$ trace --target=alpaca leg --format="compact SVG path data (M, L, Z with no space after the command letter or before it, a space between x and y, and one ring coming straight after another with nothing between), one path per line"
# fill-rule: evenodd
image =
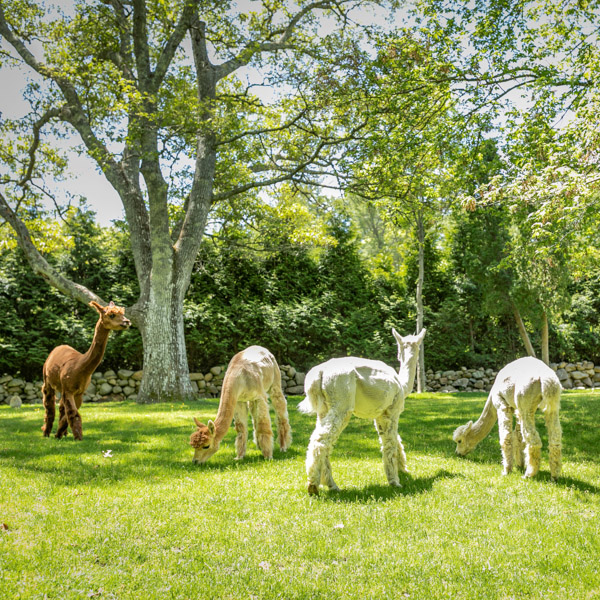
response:
M323 460L323 467L321 471L321 476L320 481L321 485L326 485L329 489L334 491L338 491L339 489L332 476L332 472L330 460L330 451L325 453Z
M80 414L77 408L75 399L72 395L65 392L64 395L64 404L68 423L73 433L74 440L82 440L82 422Z
M276 415L276 425L278 442L280 449L284 452L290 447L292 439L291 426L290 426L286 399L280 387L274 384L270 391L271 402Z
M515 427L513 433L513 452L515 465L519 468L523 468L524 464L524 454L525 446L522 433L520 421L521 421L520 416L517 411L515 422Z
M541 439L535 427L535 419L533 411L522 414L522 421L521 426L525 444L525 457L526 471L523 478L530 478L535 476L539 470L541 458Z
M384 469L389 484L396 487L400 487L399 477L398 476L399 472L408 473L404 448L398 430L398 416L392 416L385 414L375 419L375 424L379 437L381 447Z
M257 403L253 401L246 404L249 410L252 426L252 441L258 449L257 430L258 417L257 412Z
M248 412L248 405L243 402L237 402L234 411L234 418L236 434L235 444L236 452L236 459L239 460L245 458L247 444L248 432L247 426Z
M332 477L331 466L329 458L331 450L343 430L347 425L351 417L351 411L339 414L332 410L328 414L318 415L316 426L310 439L307 451L306 464L306 469L308 477L308 494L317 495L319 485L322 481L332 490L339 489Z
M52 430L55 417L55 392L49 383L44 382L42 386L43 405L45 409L44 425L42 427L43 436L48 437Z
M499 430L499 434L501 449L503 460L503 476L511 473L513 466L513 434L512 430L513 422L513 410L507 407L498 410L497 414Z
M67 434L68 426L68 422L65 408L65 404L61 396L59 404L59 421L57 430L56 434L56 438L59 439L63 437L63 436Z
M272 459L273 455L273 432L271 423L267 398L263 397L256 400L256 419L255 423L257 444L265 459Z
M333 447L324 448L323 456L323 460L321 474L321 484L327 486L330 490L337 491L340 489L335 482L332 475L332 470L330 460L330 455ZM350 411L346 416L340 430L340 434L348 424L352 415Z
M559 419L559 414L557 410L551 412L547 408L545 416L546 423L548 434L549 456L549 463L551 476L554 481L560 476L562 467L562 431Z

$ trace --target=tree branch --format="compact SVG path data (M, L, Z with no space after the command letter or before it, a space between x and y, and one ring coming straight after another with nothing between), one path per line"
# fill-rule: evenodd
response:
M196 10L199 4L199 0L187 0L176 25L165 45L162 50L157 62L153 77L152 88L155 93L158 91L170 66L176 51L187 32L196 14Z
M292 17L287 25L282 30L280 38L276 42L267 41L260 43L253 42L248 44L233 58L215 67L217 80L223 79L241 67L247 65L255 55L264 52L272 52L291 48L294 46L289 41L294 31L302 19L308 14L317 9L329 9L341 4L341 2L332 0L322 0L308 4Z
M0 214L11 226L16 233L19 246L23 251L33 270L44 278L53 286L68 296L82 302L87 305L93 300L102 304L107 304L101 298L82 285L75 283L56 272L35 247L28 230L25 225L11 208L4 195L0 192Z
M141 91L146 92L150 92L152 75L150 61L148 42L147 20L146 5L145 0L133 0L133 43L138 79Z
M40 132L43 126L49 122L52 118L59 117L62 113L64 107L50 109L37 121L33 125L33 141L28 151L29 159L27 169L18 183L19 186L23 186L30 181L35 166L36 152L40 142Z

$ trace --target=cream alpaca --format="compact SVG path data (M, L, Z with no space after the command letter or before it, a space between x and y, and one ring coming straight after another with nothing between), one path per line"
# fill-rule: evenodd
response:
M193 418L198 428L191 436L190 443L195 449L193 463L204 463L217 451L234 418L237 435L235 443L237 459L243 458L246 454L248 409L249 407L253 423L253 439L266 459L271 459L273 455L273 433L269 414L268 401L269 395L277 417L278 443L282 451L286 451L291 443L291 430L288 417L286 400L281 388L281 373L275 358L267 349L259 346L252 346L234 355L229 364L223 382L219 407L214 423L210 419L206 425Z
M308 478L308 493L317 495L320 483L326 484L332 490L338 489L332 477L329 455L336 441L353 414L360 418L373 419L380 439L385 474L390 485L399 487L399 470L407 474L406 458L401 439L398 433L398 419L404 408L405 397L412 391L414 380L419 347L426 332L424 328L419 335L402 337L393 329L391 330L398 344L399 373L383 362L353 357L332 359L311 369L305 379L306 398L297 406L300 411L309 414L317 414L316 426L309 443L306 460L306 467Z
M550 474L553 479L559 478L561 470L561 442L562 434L559 419L561 384L553 370L540 360L532 357L524 357L510 363L499 371L480 417L475 424L471 421L455 430L452 438L457 444L456 453L463 456L472 451L488 434L498 418L500 442L503 459L503 474L511 473L514 461L520 467L526 465L525 478L533 477L539 472L541 455L541 439L535 428L535 413L538 408L544 412L548 433ZM516 427L513 432L513 413L516 418Z

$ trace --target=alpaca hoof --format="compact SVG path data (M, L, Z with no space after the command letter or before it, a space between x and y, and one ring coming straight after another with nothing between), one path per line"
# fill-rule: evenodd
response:
M394 482L389 482L389 485L392 487L396 488L400 488L403 486L398 482L400 481L392 481Z
M313 484L309 484L307 490L309 495L314 496L318 496L319 494L318 486L317 486Z

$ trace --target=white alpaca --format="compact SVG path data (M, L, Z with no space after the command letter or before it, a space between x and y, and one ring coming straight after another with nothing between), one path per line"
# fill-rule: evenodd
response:
M246 454L248 409L249 409L254 427L253 434L254 441L266 459L273 459L273 434L269 412L268 401L269 396L276 414L278 444L284 453L290 446L292 439L291 428L289 423L286 400L281 387L281 373L275 358L267 349L259 346L252 346L234 355L230 362L224 377L218 411L214 422L209 420L207 426L194 417L197 429L190 437L190 445L195 448L193 463L204 463L217 451L230 426L233 419L235 419L236 438L235 443L237 459L242 459Z
M562 456L561 451L562 433L559 418L561 384L553 370L540 360L532 357L525 357L512 362L499 371L480 417L475 424L471 421L455 430L452 438L457 444L456 453L463 456L472 451L488 434L498 417L500 443L503 459L503 474L511 473L514 460L519 468L526 465L525 478L534 477L539 471L541 455L541 439L535 428L535 413L538 408L544 412L548 434L550 474L553 479L560 477ZM513 432L513 413L516 418L516 427Z
M391 330L398 344L399 373L383 362L353 357L332 359L311 369L306 376L305 383L306 398L297 406L300 411L307 414L317 414L316 426L309 443L306 460L309 494L317 495L320 483L326 484L332 490L339 489L333 480L329 455L336 441L353 414L360 418L373 419L380 439L385 474L390 485L399 486L399 470L407 474L406 458L401 439L398 433L398 419L404 408L405 397L412 391L414 380L419 347L427 330L423 329L419 335L402 337L393 329Z

